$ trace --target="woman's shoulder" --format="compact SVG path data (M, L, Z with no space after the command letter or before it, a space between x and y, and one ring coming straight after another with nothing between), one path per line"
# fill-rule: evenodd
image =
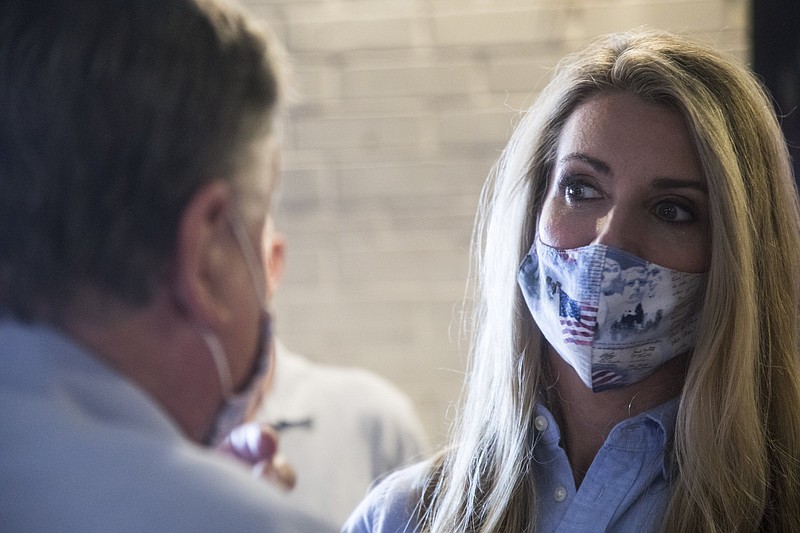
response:
M410 533L416 530L416 511L419 503L420 495L431 466L431 461L424 461L393 472L377 481L365 498L354 511L342 529L342 533Z

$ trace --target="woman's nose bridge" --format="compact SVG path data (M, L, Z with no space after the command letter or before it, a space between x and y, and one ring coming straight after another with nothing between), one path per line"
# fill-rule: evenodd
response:
M638 231L637 224L628 213L626 210L617 206L613 206L605 215L597 219L596 224L596 232L595 243L612 246L638 255L635 236Z

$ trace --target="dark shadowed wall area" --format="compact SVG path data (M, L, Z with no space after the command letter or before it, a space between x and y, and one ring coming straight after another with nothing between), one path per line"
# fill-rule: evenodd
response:
M782 120L782 126L793 158L796 179L800 179L800 0L757 0L752 3L751 32L752 68L761 76L774 98L777 112Z

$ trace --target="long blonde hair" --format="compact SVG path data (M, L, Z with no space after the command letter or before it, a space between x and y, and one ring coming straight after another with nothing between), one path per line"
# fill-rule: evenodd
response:
M418 518L422 531L535 531L537 509L532 467L535 403L541 396L543 340L526 307L516 283L517 268L531 244L562 126L578 104L602 92L625 91L681 114L692 136L708 183L711 225L711 263L698 336L681 396L673 448L678 469L662 528L667 531L800 531L800 363L798 359L798 273L800 269L800 213L787 150L769 100L755 79L737 62L688 39L663 32L641 31L607 36L560 64L554 78L521 120L483 190L473 244L475 283L470 366L451 446L436 460L422 492Z

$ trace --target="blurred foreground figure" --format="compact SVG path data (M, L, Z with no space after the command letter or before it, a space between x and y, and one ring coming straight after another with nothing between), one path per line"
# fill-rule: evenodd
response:
M275 171L275 143L272 130L280 83L271 43L238 12L212 2L189 0L13 0L0 3L0 356L0 523L3 531L326 531L324 527L285 506L266 484L220 453L204 447L228 398L246 388L258 369L269 363L269 319L265 309L266 289L260 247Z

